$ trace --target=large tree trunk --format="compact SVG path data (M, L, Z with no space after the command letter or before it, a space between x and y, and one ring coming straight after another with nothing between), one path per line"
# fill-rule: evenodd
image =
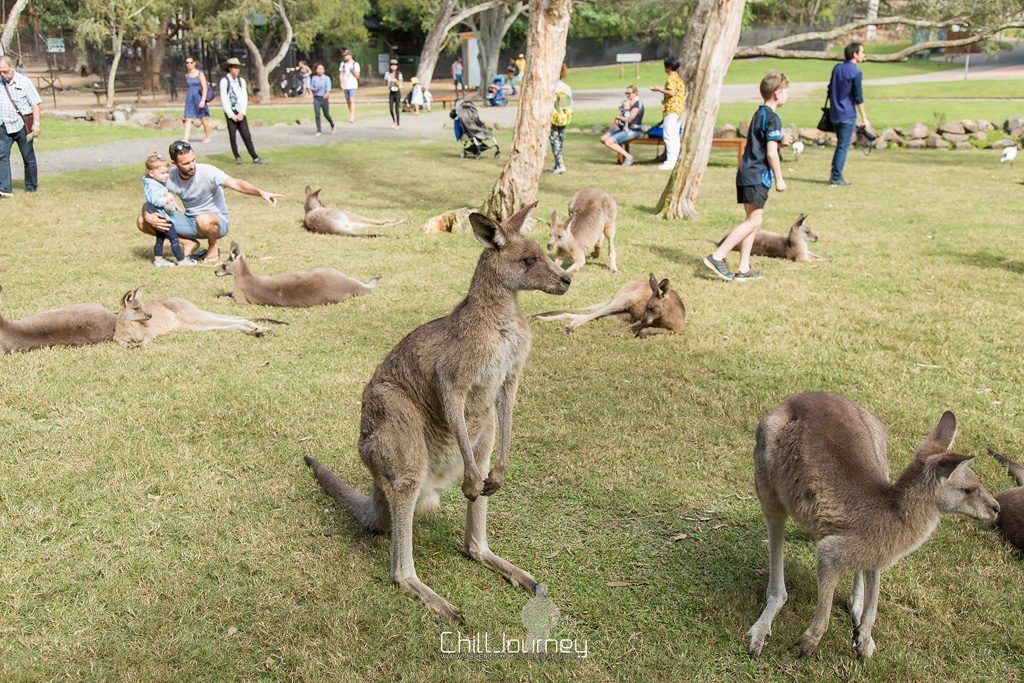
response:
M869 0L867 9L866 18L870 20L878 19L879 0ZM871 23L867 28L866 34L866 38L868 41L872 41L876 38L877 26Z
M525 2L512 2L505 0L489 10L479 12L472 25L477 35L478 45L478 61L481 77L479 89L481 97L485 97L490 82L499 72L499 63L501 46L505 36L515 21L526 7Z
M679 158L656 208L659 218L695 220L698 216L695 205L709 157L715 124L719 108L722 84L738 42L746 0L716 0L709 16L695 76L695 85L687 100L686 119L689 123L683 131Z
M161 74L167 50L168 37L168 33L170 25L170 16L163 16L160 19L156 34L153 48L149 50L150 62L149 76L150 82L149 86L152 92L156 93L162 91L161 80Z
M508 0L488 0L465 8L458 11L458 0L443 0L434 21L427 35L421 52L419 65L416 74L424 89L428 89L442 48L450 31L480 12L506 4Z
M694 82L704 36L711 10L716 0L699 0L687 20L687 28L683 40L680 52L680 75L684 83L687 95L694 90Z
M264 62L263 54L251 36L251 30L248 15L243 17L243 39L251 55L260 97L260 102L266 104L270 103L272 93L269 79L270 73L284 60L293 38L293 28L281 3L273 3L285 29L285 34L281 44L274 57Z
M565 56L567 36L572 0L529 0L530 15L526 54L527 65L514 130L512 148L505 165L481 211L502 221L535 200L540 177L543 167L553 107L554 89Z
M114 103L115 87L115 80L120 61L123 42L123 35L120 29L116 28L112 30L111 38L112 42L112 60L107 79L106 104L108 108L113 107Z
M20 20L20 15L28 3L28 0L17 0L8 15L7 22L0 37L0 56L7 54L12 40L17 32Z

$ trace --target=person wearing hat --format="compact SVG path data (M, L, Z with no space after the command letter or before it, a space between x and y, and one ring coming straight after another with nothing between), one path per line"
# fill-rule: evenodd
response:
M401 100L401 89L403 81L403 76L399 69L398 60L391 58L388 71L384 76L389 92L389 110L393 123L392 128L397 129L400 127ZM414 77L413 82L419 82Z
M516 67L515 82L519 89L521 89L522 80L525 72L526 62L524 53L520 53L514 62Z
M410 95L410 105L414 113L418 115L421 109L424 105L424 96L422 86L421 86L417 77L413 77L410 81L412 87Z
M221 78L219 85L221 103L225 114L231 149L236 164L241 164L242 160L238 152L236 134L240 133L247 151L255 164L260 164L264 163L255 150L252 140L249 125L246 117L247 103L247 89L245 79L240 76L241 62L236 58L230 58L225 63L225 76Z
M313 104L316 124L316 136L321 136L321 111L331 127L331 135L335 134L336 130L334 122L330 114L329 95L332 88L331 78L325 75L325 66L318 62L315 66L315 73L310 82L314 100Z
M355 123L355 98L360 76L360 68L359 63L354 60L352 53L349 49L345 49L342 54L342 61L339 67L339 78L341 87L344 92L350 116L349 123Z

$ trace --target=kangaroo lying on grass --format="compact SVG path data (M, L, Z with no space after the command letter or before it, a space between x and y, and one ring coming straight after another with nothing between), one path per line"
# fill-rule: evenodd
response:
M113 340L116 314L97 303L87 303L43 311L18 320L7 320L0 314L0 354L37 349L53 346L79 346Z
M268 328L258 325L256 321L283 324L279 321L263 318L252 319L211 313L199 309L187 300L171 297L151 300L143 304L141 297L142 287L123 294L120 310L117 316L113 337L123 348L139 342L143 347L159 336L176 332L225 330L243 332L259 338L270 332Z
M586 253L596 259L600 254L600 245L602 237L607 238L609 251L609 266L612 273L617 273L616 254L614 244L615 226L617 207L615 200L607 193L598 189L591 188L578 191L570 199L568 219L563 223L558 220L557 210L552 212L552 231L547 247L549 252L553 252L559 257L570 256L574 262L565 272L572 273L582 268L586 261Z
M477 212L470 217L476 238L485 245L465 299L447 316L422 325L399 342L377 368L363 392L359 452L374 479L372 496L360 493L341 481L325 466L307 455L306 459L324 490L351 513L362 526L374 532L392 531L391 577L399 586L417 595L436 616L462 621L455 608L418 579L413 562L412 533L414 512L427 513L439 508L439 494L460 483L468 503L463 553L505 577L514 585L534 594L538 584L532 575L490 552L486 526L487 499L501 487L509 458L513 408L520 379L531 345L530 327L516 300L518 291L538 290L561 296L571 284L565 272L546 256L541 246L519 232L534 203L500 224ZM499 450L497 462L488 471L497 421Z
M566 309L534 314L530 319L537 320L571 319L571 321L564 329L566 333L571 333L584 324L603 317L613 317L633 322L625 328L642 337L671 332L681 332L685 326L685 306L675 290L671 290L669 280L665 278L659 283L652 272L647 282L639 280L626 282L612 299L579 309Z
M359 237L377 237L381 235L360 233L356 230L370 227L381 228L391 227L401 224L405 220L381 220L369 218L339 209L325 207L318 197L323 188L313 191L309 185L305 187L305 212L303 224L308 231L316 233L341 235Z
M913 459L895 483L889 480L886 430L877 418L842 395L828 393L808 393L792 396L762 419L757 428L754 461L756 491L767 523L770 564L766 608L749 631L749 654L756 658L770 633L773 620L787 599L783 571L784 525L790 515L816 540L818 602L815 618L796 644L802 657L812 654L828 626L833 596L841 572L853 572L853 588L847 603L854 627L854 648L862 660L873 655L876 647L871 634L877 612L880 572L923 544L935 530L942 512L958 513L993 523L1000 508L967 464L971 457L948 453L958 428L954 414L946 411L931 434L918 447Z
M332 268L318 268L305 271L268 276L260 276L253 274L238 244L233 242L228 260L215 270L215 276L234 275L232 298L240 304L261 304L288 307L306 307L340 302L353 297L368 294L375 288L380 277L375 277L365 284Z
M1005 466L1009 475L1016 481L1018 487L1008 489L995 497L1000 506L999 516L996 523L1005 538L1018 550L1024 553L1024 467L1017 463L994 451L990 448L988 452L999 462Z
M765 231L758 231L755 235L755 240L750 254L757 256L783 258L795 261L804 261L820 257L810 252L807 246L809 242L818 242L818 237L804 223L807 218L806 214L801 213L790 229L788 236L783 236L776 233ZM724 237L713 244L720 245L725 238ZM741 245L737 245L732 251L739 251Z

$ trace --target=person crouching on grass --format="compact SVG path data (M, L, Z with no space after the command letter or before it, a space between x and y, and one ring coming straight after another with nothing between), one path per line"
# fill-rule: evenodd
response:
M750 256L756 234L762 225L763 211L773 181L778 192L784 192L787 186L782 176L778 147L792 144L792 135L783 135L781 120L776 110L787 101L789 83L786 75L770 71L760 82L760 93L765 103L758 108L751 120L747 143L737 174L737 201L745 207L746 219L726 236L715 252L705 257L703 261L717 276L727 281L747 281L761 278L761 272L750 270ZM736 245L740 246L739 269L734 273L726 266L725 257Z

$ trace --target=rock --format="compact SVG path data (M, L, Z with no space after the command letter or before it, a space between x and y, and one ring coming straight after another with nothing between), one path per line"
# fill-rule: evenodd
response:
M879 150L888 149L889 143L885 140L879 137L871 144L874 149Z
M129 124L138 126L139 127L147 127L157 119L156 115L150 112L135 112L128 118Z
M496 122L491 122L493 123L484 124L488 127L495 131L503 130L503 126L500 124Z
M924 139L917 138L909 140L906 144L906 149L922 149L926 147L926 143Z
M983 132L995 130L995 125L989 121L984 119L977 119L977 130Z
M112 113L112 120L117 124L126 124L128 121L128 117L125 111L121 109L114 109Z
M1009 117L1003 124L1003 130L1008 133L1012 133L1014 129L1024 128L1024 117L1018 115Z
M181 129L182 125L181 121L177 117L170 115L162 115L157 122L157 127L161 130L168 131Z
M965 134L958 134L951 132L942 133L942 137L946 140L955 144L962 142L966 142L969 138L969 136Z
M940 134L946 134L946 133L958 135L962 135L966 132L964 126L956 122L943 123L939 128L937 132Z
M308 119L302 118L295 120L295 124L301 126L307 126L312 124L312 121Z
M51 110L42 110L40 114L41 118L65 121L74 121L77 117L73 114L68 112Z
M985 141L988 139L988 135L986 132L978 131L971 134L971 139Z
M591 127L591 132L596 135L602 135L604 132L604 127L600 125L595 125Z
M286 122L281 121L283 122L278 122L273 124L272 127L287 127L289 124Z
M925 140L926 147L938 149L950 149L950 143L938 134L932 133Z
M472 228L469 222L469 215L477 210L466 207L449 211L430 218L426 222L420 229L423 233L433 234L446 232L451 233L472 233ZM525 223L525 229L529 231L534 229L539 225L539 221L531 215Z
M989 145L988 148L993 149L1000 150L1008 147L1012 147L1016 146L1016 141L1012 139L1008 138L1004 138L994 142Z
M265 126L265 121L258 119L248 121L251 128L259 128Z
M750 119L746 119L739 124L737 130L739 137L746 138L748 137L749 130L751 121Z
M964 141L960 141L955 144L954 149L957 150L969 150L974 149L974 146L969 143L971 142Z
M977 122L969 119L960 120L960 124L963 128L966 133L973 133L978 132L979 128Z
M1017 138L1021 138L1024 134L1024 127L1019 127L1011 130L1009 132L1010 137Z
M730 124L726 124L715 130L714 137L717 138L733 139L739 137L739 132L736 126Z
M93 121L112 120L110 111L105 109L93 109L89 110L86 110L85 116L87 121Z
M916 123L906 130L906 136L908 140L924 139L928 138L931 133L927 126L921 123Z
M901 141L901 137L894 128L887 128L880 134L879 138L887 142L896 142Z

